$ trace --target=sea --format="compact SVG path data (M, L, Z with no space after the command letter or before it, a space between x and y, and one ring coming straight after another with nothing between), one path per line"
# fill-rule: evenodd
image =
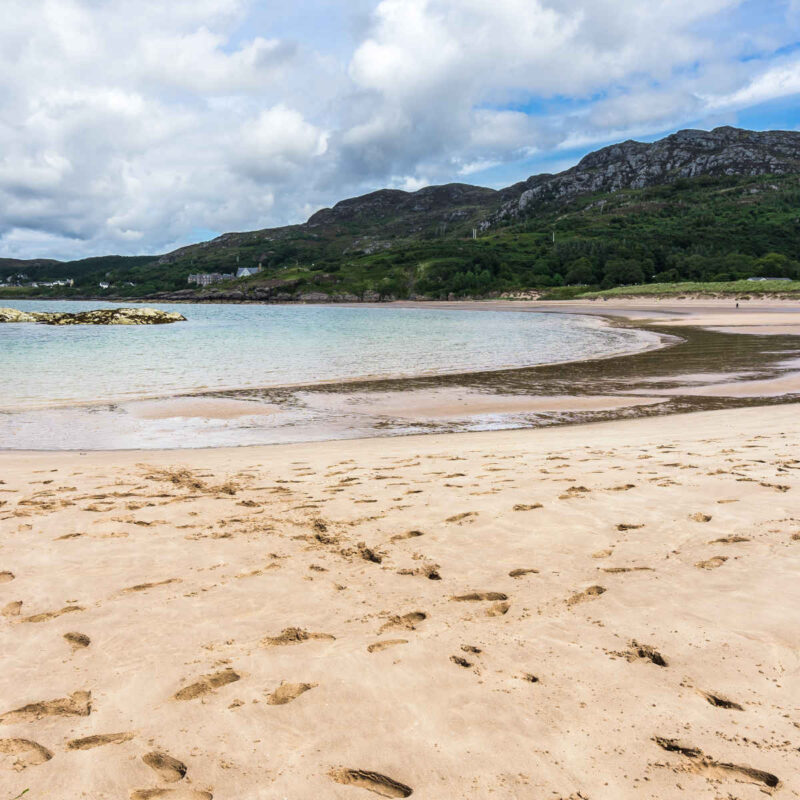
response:
M137 403L168 398L238 396L256 403L256 390L427 375L455 374L531 366L635 352L655 346L657 335L645 331L610 326L596 318L553 313L316 305L152 304L156 308L182 313L187 322L153 326L50 326L38 324L0 324L0 449L110 449L224 446L287 441L285 427L291 428L290 441L325 438L324 426L310 425L303 431L302 410L296 402L282 414L230 414L204 419L202 413L159 415L136 414ZM28 311L73 311L118 307L119 303L64 301L1 301L0 305Z

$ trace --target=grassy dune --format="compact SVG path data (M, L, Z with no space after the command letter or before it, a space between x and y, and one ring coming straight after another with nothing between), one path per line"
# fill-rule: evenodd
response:
M658 283L616 287L608 290L578 293L574 296L581 299L612 298L635 296L678 296L690 294L711 295L757 295L800 296L800 281L765 281L753 282L745 280L723 282L700 282Z

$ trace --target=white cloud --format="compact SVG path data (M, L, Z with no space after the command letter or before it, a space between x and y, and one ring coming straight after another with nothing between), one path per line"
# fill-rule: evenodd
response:
M266 83L279 77L280 68L287 64L295 54L295 46L291 43L257 37L232 53L224 52L225 38L203 27L189 34L166 36L155 36L143 42L140 55L145 71L160 86L174 86L201 93L220 94L252 91L264 88Z
M793 61L766 70L756 76L743 87L731 93L717 96L709 95L705 97L707 107L711 109L730 108L744 108L778 98L800 93L800 61Z
M243 126L240 137L240 146L235 149L234 165L243 175L260 180L278 179L287 177L292 171L307 165L326 152L328 138L326 133L306 120L295 110L280 105L261 112L255 120L247 121Z
M73 257L108 252L160 252L195 239L197 230L243 230L303 220L310 211L351 195L389 185L413 190L427 183L461 179L489 169L511 171L515 163L609 140L664 130L800 92L800 60L762 52L768 40L775 49L797 39L798 0L787 4L783 40L779 18L764 37L741 22L734 35L714 38L714 23L738 10L742 0L378 0L306 0L302 14L253 0L3 0L0 58L0 255ZM738 55L757 49L760 59L743 62ZM326 43L327 30L348 32Z

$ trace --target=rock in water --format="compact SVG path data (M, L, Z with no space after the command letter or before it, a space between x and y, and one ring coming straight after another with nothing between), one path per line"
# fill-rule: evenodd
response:
M52 325L150 325L165 324L187 320L184 316L178 313L144 307L140 308L128 308L104 309L71 313L63 312L25 312L10 308L0 308L0 322L31 322Z
M36 320L33 314L21 311L11 308L0 308L0 323L31 322L35 322Z

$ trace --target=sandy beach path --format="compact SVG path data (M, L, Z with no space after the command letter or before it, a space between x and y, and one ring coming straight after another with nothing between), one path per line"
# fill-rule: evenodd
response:
M797 404L560 428L219 450L94 453L0 453L0 800L30 789L25 798L220 800L400 797L475 799L763 798L800 796L800 435Z

